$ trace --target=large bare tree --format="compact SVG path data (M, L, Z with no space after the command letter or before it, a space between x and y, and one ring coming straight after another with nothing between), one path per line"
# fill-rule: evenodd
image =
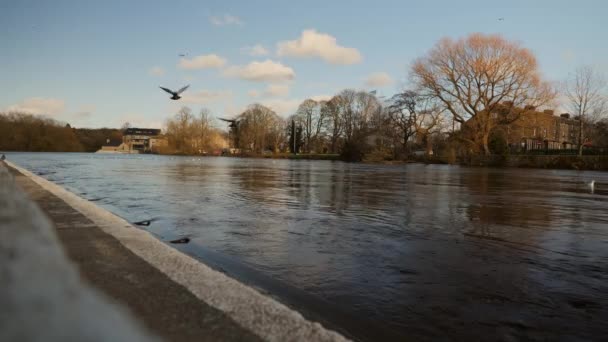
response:
M579 120L578 145L578 154L582 156L583 146L588 137L585 131L585 125L594 123L608 112L608 102L606 94L606 81L604 77L589 66L584 66L578 68L570 77L566 83L565 89L565 93L570 109Z
M323 115L326 119L324 121L324 126L330 141L330 153L338 153L338 140L342 137L344 126L341 115L340 109L342 105L343 100L340 96L335 96L325 103L322 108Z
M536 59L532 53L518 44L507 40L498 35L487 35L476 33L455 41L447 38L440 40L430 52L415 61L411 70L411 77L422 95L434 98L443 104L456 122L476 133L464 139L487 154L490 153L488 142L491 131L496 125L513 122L521 115L525 115L525 111L515 109L520 108L534 108L546 104L554 97L554 93L548 83L541 80ZM497 120L493 114L502 105L502 112L507 114Z
M252 104L242 113L238 116L239 124L239 143L241 148L250 149L256 153L262 153L265 149L278 150L279 140L278 136L284 129L284 121L273 110L260 104Z
M305 144L305 151L310 153L314 144L320 137L324 122L325 116L325 111L322 111L323 103L315 101L311 99L305 99L299 106L296 112L296 116L298 123L303 127L303 136Z
M408 148L408 142L417 135L425 137L433 133L439 126L442 121L442 109L432 99L426 98L414 91L410 90L405 90L396 94L389 100L388 113L388 119L400 141L402 153L407 154Z

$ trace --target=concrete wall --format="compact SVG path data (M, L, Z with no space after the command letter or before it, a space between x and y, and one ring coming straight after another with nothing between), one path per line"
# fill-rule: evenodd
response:
M158 341L156 337L151 336L130 314L127 310L81 282L78 272L65 255L57 238L52 225L37 206L27 199L21 190L16 187L13 179L2 161L0 163L0 341Z

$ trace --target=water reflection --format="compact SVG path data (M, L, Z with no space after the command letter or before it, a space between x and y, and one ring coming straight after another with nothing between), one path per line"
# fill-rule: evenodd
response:
M608 278L607 175L603 173L541 170L472 169L437 165L382 166L322 161L307 161L68 154L9 154L8 158L134 222L151 219L150 231L165 240L188 235L192 245L201 245L264 275L331 302L331 309L339 308L394 334L397 338L434 339L450 336L457 339L537 339L569 337L587 339L606 333ZM588 179L596 179L596 191L592 195L584 185Z

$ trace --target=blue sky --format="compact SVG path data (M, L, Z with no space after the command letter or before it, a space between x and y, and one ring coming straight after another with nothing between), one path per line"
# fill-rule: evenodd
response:
M307 97L325 98L345 88L376 89L383 95L390 95L407 85L408 68L413 59L424 54L442 37L458 38L473 32L496 33L520 42L536 54L542 71L548 80L561 81L579 65L589 64L608 74L608 27L605 16L608 11L608 2L599 0L561 1L372 1L138 1L34 1L25 0L0 2L0 110L23 109L50 116L78 127L119 127L123 122L158 127L183 104L198 112L202 106L210 108L216 117L233 117L248 104L258 102L268 105L286 117ZM173 102L158 86L177 88L190 83L183 101ZM258 55L252 56L252 47L259 44L265 49L256 48ZM180 53L187 54L181 64L191 68L180 68Z

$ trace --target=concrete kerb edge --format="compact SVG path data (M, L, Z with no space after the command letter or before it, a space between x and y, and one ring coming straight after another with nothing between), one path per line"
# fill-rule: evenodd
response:
M82 281L76 266L68 258L52 224L44 214L26 195L17 185L5 165L0 160L0 218L0 283L0 341L148 341L160 341L138 321L126 307Z
M267 341L348 341L345 337L335 332L323 328L321 324L306 320L301 314L222 273L214 270L197 260L165 244L148 232L132 226L129 222L55 184L12 163L5 161L9 165L45 189L61 199L95 223L100 229L113 236L128 249L159 270L171 279L186 288L198 298L225 313L240 325Z

